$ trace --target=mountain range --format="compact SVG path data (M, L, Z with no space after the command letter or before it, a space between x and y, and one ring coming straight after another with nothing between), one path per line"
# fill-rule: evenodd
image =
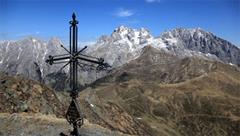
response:
M109 36L105 35L100 37L95 44L90 45L88 49L83 53L98 57L102 57L114 68L121 66L126 63L139 57L146 46L151 46L166 53L176 55L180 58L189 57L197 57L209 60L214 60L223 62L232 65L240 66L240 49L236 46L227 41L199 28L191 29L179 28L162 33L159 37L153 37L149 31L144 28L138 29L134 29L124 26L120 26L113 31ZM49 55L62 54L67 52L59 46L63 43L59 39L53 38L48 41L41 40L33 37L29 37L25 39L17 41L4 41L0 42L0 70L11 75L22 75L30 79L36 80L51 86L55 89L60 90L66 89L68 81L67 68L61 71L59 71L62 64L50 66L44 62ZM107 75L107 71L97 72L91 68L86 70L80 70L79 78L79 82L82 86L91 83L97 79ZM65 82L65 84L57 84L60 82Z
M142 28L138 30L120 26L114 30L111 35L100 37L96 43L90 46L84 53L91 56L102 57L113 67L108 71L97 72L93 69L79 70L79 80L82 85L88 84L80 93L78 98L81 109L85 115L87 122L80 131L85 135L119 135L170 136L214 136L218 135L225 136L240 136L240 128L240 72L239 63L240 49L229 42L201 29L187 29L179 28L163 33L158 37L153 37L147 29ZM47 42L33 37L30 37L23 40L17 41L5 41L0 43L0 70L5 73L0 73L0 135L32 135L36 133L46 135L57 135L60 131L69 132L65 121L62 119L69 103L70 99L66 92L57 90L64 90L68 81L68 68L58 72L61 65L49 66L44 62L48 55L66 53L60 46L61 40L54 38ZM34 124L29 126L27 122ZM23 124L26 128L22 128Z

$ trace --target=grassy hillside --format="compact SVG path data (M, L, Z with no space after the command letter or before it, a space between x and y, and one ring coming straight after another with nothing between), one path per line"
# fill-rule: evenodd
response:
M200 136L204 135L211 136L236 136L240 135L240 72L239 68L218 62L193 58L175 59L176 61L170 64L166 63L161 65L158 61L154 66L152 56L154 49L150 49L141 57L120 68L115 70L108 76L95 82L92 87L85 90L81 95L81 103L88 119L103 126L129 134L144 135L169 136L183 136L187 135L192 136ZM155 52L154 56L160 56L161 52ZM175 58L171 56L166 59ZM163 58L161 61L167 60ZM157 59L155 58L155 63ZM161 75L167 73L163 76Z

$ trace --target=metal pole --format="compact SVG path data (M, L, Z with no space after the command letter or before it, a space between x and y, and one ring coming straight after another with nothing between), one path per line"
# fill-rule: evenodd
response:
M71 59L70 68L70 74L71 90L71 97L76 98L78 94L77 88L78 89L77 72L77 67L78 61L75 57ZM72 55L73 53L73 57L78 52L77 47L77 30L78 32L77 28L78 20L77 22L76 17L74 13L73 13L72 17L72 21L70 21L71 26L70 29L70 34L71 32L70 39L70 49Z
M70 86L71 91L73 88L72 77L73 79L72 74L73 69L72 65L72 61L70 61L70 82L69 80L70 84L69 82ZM72 25L70 27L69 43L70 51L70 54L72 54ZM70 21L70 25L71 23L72 24L72 21Z
M71 64L71 68L70 73L71 77L70 81L72 84L71 90L71 94L70 94L73 100L76 101L76 100L78 93L78 88L77 73L78 61L76 57L74 57L73 56L72 61L70 62ZM71 44L70 46L71 50L71 54L74 54L72 55L74 56L78 53L77 44L77 38L78 40L77 33L77 26L78 22L77 22L75 14L73 13L72 17L71 26L71 33L70 37L71 41L70 40ZM74 122L73 125L73 130L72 135L76 136L80 136L78 122Z

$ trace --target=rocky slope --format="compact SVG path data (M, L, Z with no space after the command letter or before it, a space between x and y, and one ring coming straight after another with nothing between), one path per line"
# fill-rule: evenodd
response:
M57 95L55 91L37 82L32 80L28 80L22 77L18 76L13 77L2 73L0 73L0 112L5 113L20 113L24 112L29 113L37 113L50 114L54 114L58 116L63 116L66 108L66 106L62 104Z
M32 80L28 80L24 78L19 76L15 76L15 77L0 73L0 136L33 136L37 135L42 136L49 136L58 135L62 132L68 135L71 130L71 128L64 117L65 117L65 113L70 100L67 94L63 92L56 92L49 88L44 85ZM114 135L121 136L127 136L127 135L117 131L113 131L107 128L95 124L89 123L85 118L85 123L81 129L81 134L85 136L93 136L91 135L100 136L110 136Z

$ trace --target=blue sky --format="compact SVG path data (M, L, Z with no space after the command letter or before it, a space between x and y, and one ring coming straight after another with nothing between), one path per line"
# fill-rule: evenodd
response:
M149 29L154 36L157 36L164 31L176 28L178 27L191 28L199 27L205 30L212 32L221 37L228 40L236 45L240 45L240 0L0 0L0 40L19 39L30 35L46 39L53 37L58 37L65 41L68 41L69 27L69 22L72 12L76 12L79 23L79 41L93 41L103 34L111 34L114 29L115 28L121 25L125 25L134 28L144 27Z

